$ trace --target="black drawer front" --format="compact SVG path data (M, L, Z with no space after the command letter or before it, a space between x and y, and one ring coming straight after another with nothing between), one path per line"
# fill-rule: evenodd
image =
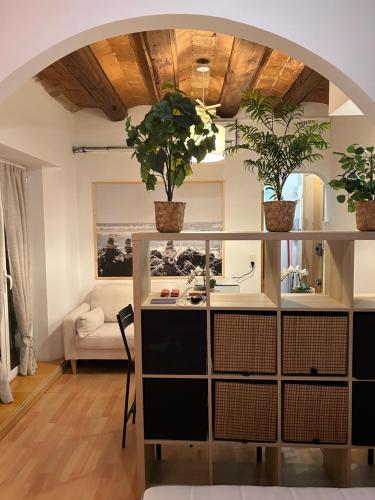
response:
M371 382L353 382L352 407L353 405L352 418L352 445L362 445L375 446L375 383Z
M144 429L145 439L176 440L186 440L203 441L207 440L208 424L208 411L207 407L208 389L207 380L175 379L150 379L143 380L144 418Z
M207 317L205 311L170 311L154 311L144 310L142 314L142 353L143 373L150 374L207 374Z
M369 379L375 379L375 313L354 313L354 335L353 358L353 374L356 378Z

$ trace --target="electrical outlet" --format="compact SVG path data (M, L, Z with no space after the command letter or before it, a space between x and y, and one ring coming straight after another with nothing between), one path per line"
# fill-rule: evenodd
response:
M249 254L249 265L250 269L252 267L251 263L253 262L254 264L254 268L256 267L257 261L257 255L255 254Z

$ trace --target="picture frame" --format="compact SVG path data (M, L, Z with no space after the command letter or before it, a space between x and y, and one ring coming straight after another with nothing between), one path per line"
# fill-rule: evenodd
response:
M154 191L147 191L142 182L116 181L92 182L94 250L95 279L126 280L132 279L132 250L131 233L138 231L156 231L155 225L154 202L164 198L163 186L159 183ZM175 201L187 201L184 227L184 231L224 231L224 181L216 180L214 181L194 181L186 182L176 192ZM203 240L201 245L187 241L178 241L178 235L172 243L167 241L162 237L150 243L150 273L153 278L187 278L193 268L205 266L205 245ZM210 252L211 274L217 276L223 276L223 247L221 242L213 242Z

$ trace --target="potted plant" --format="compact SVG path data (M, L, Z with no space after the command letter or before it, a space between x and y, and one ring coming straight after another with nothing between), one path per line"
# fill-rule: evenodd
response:
M374 176L375 163L374 146L365 147L357 144L352 144L346 149L346 153L334 153L340 156L339 162L343 171L337 178L330 181L329 184L334 190L345 190L347 194L341 194L337 196L337 201L341 203L347 202L349 212L356 212L356 220L357 228L361 231L375 231L375 174Z
M253 121L261 126L234 123L229 128L241 137L240 143L225 150L226 154L232 155L241 150L246 150L256 154L256 158L250 158L244 161L244 167L257 174L258 180L265 184L266 190L271 190L273 201L264 202L265 222L268 231L290 231L293 226L296 202L283 200L283 188L290 174L306 164L322 159L322 155L316 150L325 150L328 145L322 134L330 127L330 122L319 122L312 120L303 120L304 110L302 105L291 106L284 103L279 96L262 96L258 90L246 90L243 95L241 102L241 106Z
M134 148L133 156L137 158L140 164L141 177L146 186L146 190L154 190L158 179L162 180L168 201L155 201L156 226L159 232L180 232L183 227L184 214L186 202L173 202L174 190L182 185L186 177L192 174L191 162L194 157L198 163L204 159L207 153L215 150L215 134L218 130L215 124L210 120L204 122L197 112L196 108L189 98L180 90L172 85L166 84L164 88L170 89L157 104L153 105L140 124L136 126L131 124L130 118L126 119L127 145Z
M305 278L309 275L309 271L307 269L303 269L298 265L294 266L289 266L286 270L285 267L281 273L281 281L283 281L288 277L290 277L290 289L291 293L314 293L315 291L307 282L306 284Z

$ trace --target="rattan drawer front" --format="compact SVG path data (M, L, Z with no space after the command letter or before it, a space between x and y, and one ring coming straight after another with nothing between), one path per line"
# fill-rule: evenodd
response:
M214 418L214 439L228 440L262 442L274 442L277 438L277 383L258 383L217 381L214 385L214 403L215 407Z
M299 314L284 314L282 320L282 370L285 375L303 375L307 374L318 375L332 375L343 376L347 375L348 355L348 315L309 315Z
M346 444L348 437L348 389L347 385L286 383L283 389L283 441L288 442L320 443L333 444Z
M213 369L218 372L260 374L275 374L277 362L276 352L277 348L277 325L276 314L232 313L214 313L213 318Z

